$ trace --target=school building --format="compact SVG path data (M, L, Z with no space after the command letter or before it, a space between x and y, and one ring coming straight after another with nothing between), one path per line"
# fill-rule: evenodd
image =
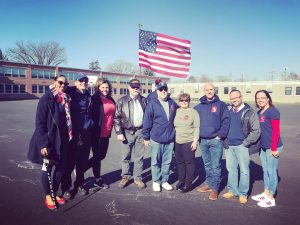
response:
M58 74L63 74L68 78L70 85L74 85L74 80L78 73L86 73L90 80L89 87L90 92L93 93L93 83L100 77L106 78L112 83L113 89L113 95L116 99L128 93L128 81L134 77L134 75L95 71L91 70L74 68L49 66L20 63L0 60L0 100L26 99L39 98L49 89L49 85L53 84L53 78ZM152 85L158 77L140 76L135 74L135 78L140 79L142 86L142 92L145 96L152 91ZM161 78L164 82L169 82L169 78Z
M272 99L274 103L300 103L300 81L249 81L245 82L213 82L216 92L222 101L229 102L229 94L231 90L236 89L240 90L244 101L249 102L254 102L254 98L256 91L263 89L267 90L271 95ZM168 85L171 95L176 99L180 93L189 93L193 101L199 101L199 98L204 95L203 91L204 83L173 83Z

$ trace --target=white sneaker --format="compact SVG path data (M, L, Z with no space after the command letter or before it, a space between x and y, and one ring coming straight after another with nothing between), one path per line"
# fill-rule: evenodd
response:
M268 198L264 200L257 203L258 206L266 208L275 206L276 205L275 203L275 199L272 199L268 197Z
M156 182L153 182L153 191L156 192L160 192L161 190L160 184Z
M164 188L164 189L169 191L173 190L173 187L167 182L166 182L162 184L162 188Z
M266 195L263 191L263 193L257 195L251 196L251 199L255 201L260 201L258 202L263 201L269 198L267 195L267 193Z

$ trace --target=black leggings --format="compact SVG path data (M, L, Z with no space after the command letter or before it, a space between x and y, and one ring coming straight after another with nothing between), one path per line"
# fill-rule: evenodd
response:
M192 142L188 142L188 143L181 144L175 143L175 156L177 164L178 170L178 178L180 182L185 183L185 185L189 186L191 185L194 178L195 168L195 151L191 151L191 146Z
M101 160L103 160L106 156L109 144L109 138L107 137L100 139L98 148L92 148L93 153L93 157L89 160L89 164L92 166L93 172L95 178L100 178L101 174Z

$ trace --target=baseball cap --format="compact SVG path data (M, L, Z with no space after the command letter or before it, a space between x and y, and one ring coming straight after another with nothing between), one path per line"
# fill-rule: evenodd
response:
M168 86L166 82L161 81L161 82L156 85L157 89L159 89L163 87L169 88L168 87Z
M83 73L78 73L76 77L75 78L76 81L78 81L82 79L83 78L84 78L88 79L87 75Z

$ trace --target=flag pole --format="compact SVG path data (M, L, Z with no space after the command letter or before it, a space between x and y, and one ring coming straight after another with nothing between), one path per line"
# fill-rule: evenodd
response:
M140 31L143 25L142 24L138 24L139 30L139 34L140 32ZM139 66L139 73L140 77L142 72L141 71L141 66ZM140 40L139 39L139 41L140 41Z

